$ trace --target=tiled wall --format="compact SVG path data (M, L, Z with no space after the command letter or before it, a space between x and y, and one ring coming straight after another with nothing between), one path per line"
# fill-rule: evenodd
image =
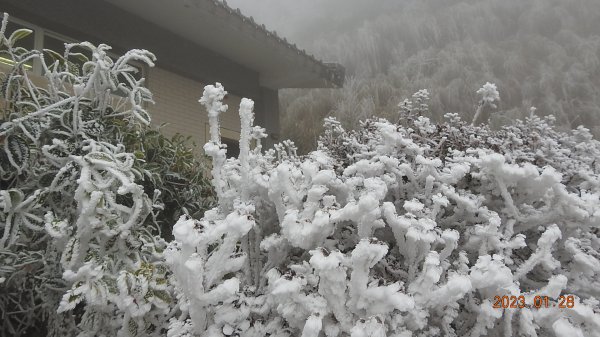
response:
M169 123L162 130L168 135L179 133L192 136L194 142L201 147L208 140L207 129L208 118L206 110L198 101L202 95L205 84L183 77L160 68L150 68L147 77L147 86L152 92L156 104L148 107L154 125L159 125L163 123ZM221 127L232 132L223 132L224 136L238 135L240 129L238 112L240 97L228 94L224 102L230 107L225 114L220 115Z

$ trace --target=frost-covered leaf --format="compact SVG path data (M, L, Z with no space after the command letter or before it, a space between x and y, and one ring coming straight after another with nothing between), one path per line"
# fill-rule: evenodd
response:
M94 152L87 155L86 154L86 158L90 159L93 161L109 162L113 162L114 160L109 154L101 152Z
M34 32L30 29L26 29L22 28L24 29L18 29L13 32L8 39L8 43L10 46L14 46L14 45L17 41L22 39L28 36Z
M38 183L38 186L43 188L44 187L48 187L53 183L54 179L58 172L56 171L48 171L50 172L45 172L40 175Z
M65 63L64 62L64 60L63 55L60 54L50 49L43 49L43 52L50 57L53 61L57 61L61 64Z
M165 303L167 303L167 304L172 302L171 297L168 293L168 292L161 290L154 290L153 292L153 296L159 299Z
M9 160L8 156L4 150L0 148L0 173L2 177L6 177L8 175L12 175L15 171Z
M73 180L77 177L78 171L79 169L75 162L69 162L57 172L50 185L50 189L54 191L61 191L70 184L72 184Z
M32 230L39 231L44 229L44 222L42 218L33 214L25 213L20 216L21 220L25 226L26 227Z
M140 108L138 108L133 111L133 113L137 120L146 125L149 125L151 120L151 118L148 112Z
M34 121L27 121L27 120L20 123L19 124L20 127L24 134L33 142L37 142L41 134L42 130L42 129L39 124Z
M58 307L58 313L69 311L74 309L76 305L83 301L83 297L80 293L76 293L76 290L68 290L63 296L60 303Z
M4 151L6 155L9 162L18 173L20 174L25 167L28 163L30 152L29 148L26 141L22 137L15 135L8 135L4 141Z
M56 239L62 239L66 238L69 232L69 228L68 223L64 220L57 220L52 212L47 212L44 218L45 222L44 226L49 235Z
M72 237L66 245L61 257L61 264L63 268L68 269L72 267L75 261L79 257L80 251L80 243L78 237Z
M15 124L11 122L3 121L0 124L0 137L3 137L10 133L15 127Z

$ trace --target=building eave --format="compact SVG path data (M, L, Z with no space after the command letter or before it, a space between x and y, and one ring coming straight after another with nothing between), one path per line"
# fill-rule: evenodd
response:
M256 23L252 17L246 17L237 9L233 9L225 2L214 0L170 0L167 5L162 0L105 0L135 15L152 22L191 42L210 49L223 56L258 72L260 85L271 89L292 88L333 88L343 86L344 68L337 64L323 62L268 29L263 25Z

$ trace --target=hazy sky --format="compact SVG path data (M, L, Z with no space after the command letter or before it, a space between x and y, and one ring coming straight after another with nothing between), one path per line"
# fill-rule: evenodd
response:
M228 5L234 8L238 8L247 16L252 16L259 23L264 24L271 30L275 30L282 35L291 38L295 31L295 28L301 25L303 20L307 17L307 12L308 6L304 6L297 1L283 0L276 1L268 0L228 0ZM310 0L303 0L309 2L315 2Z

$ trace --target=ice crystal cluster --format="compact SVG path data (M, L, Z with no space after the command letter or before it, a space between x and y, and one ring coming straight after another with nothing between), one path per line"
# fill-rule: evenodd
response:
M463 122L454 114L446 114L447 121L437 125L411 111L412 107L426 108L427 90L413 96L418 102L404 101L398 124L379 119L365 120L358 131L345 131L335 119L327 119L318 149L305 156L296 156L293 144L287 141L266 152L249 144L263 135L252 126L251 101L244 100L240 108L241 125L240 158L225 159L225 147L218 138L218 114L228 108L219 102L226 93L220 85L206 87L201 101L211 116L211 141L205 145L206 153L213 158L213 184L218 194L219 204L198 221L183 217L174 225L174 237L165 253L181 314L171 320L168 336L328 336L374 337L443 336L600 336L600 244L599 233L600 215L599 144L583 126L567 134L554 131L552 118L533 117L497 131ZM494 308L494 296L523 296L529 308ZM574 305L570 308L552 307L562 295L573 295ZM488 104L498 99L495 89L487 84L481 94ZM534 296L549 296L550 308L533 309Z

